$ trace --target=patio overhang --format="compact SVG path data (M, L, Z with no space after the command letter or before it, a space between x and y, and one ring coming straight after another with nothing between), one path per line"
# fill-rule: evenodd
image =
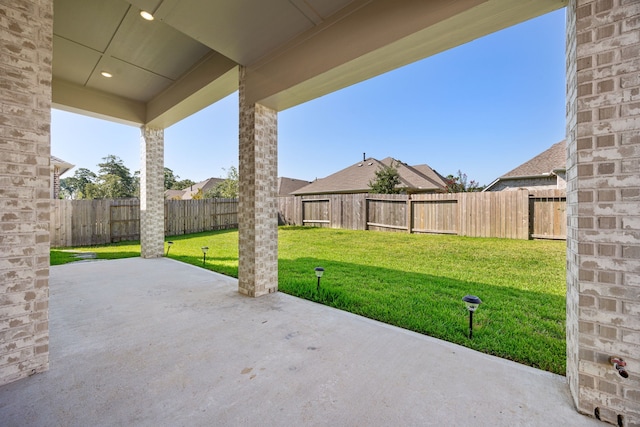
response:
M107 3L95 0L54 0L53 107L137 126L144 124L165 128L238 90L238 66L247 67L247 100L281 111L515 24L565 6L565 0L516 1L512 0L437 0L433 1L399 0L297 0L283 1L241 0L230 2L199 0L113 0ZM147 22L138 14L142 10L151 12L156 19ZM102 71L109 72L112 77L103 77Z

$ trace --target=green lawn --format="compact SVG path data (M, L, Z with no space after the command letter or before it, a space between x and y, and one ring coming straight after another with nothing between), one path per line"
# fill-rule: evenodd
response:
M324 303L345 310L555 373L565 375L565 241L531 241L477 238L437 235L417 235L302 227L281 227L279 231L279 291ZM209 246L206 268L237 277L237 230L226 230L166 238L174 242L169 257L202 267L202 246ZM76 249L95 251L100 259L139 255L139 243ZM474 316L474 340L468 340L468 313L461 299L466 294L478 295L484 301ZM319 293L314 272L316 265L325 268ZM56 256L56 250L52 250L52 265Z

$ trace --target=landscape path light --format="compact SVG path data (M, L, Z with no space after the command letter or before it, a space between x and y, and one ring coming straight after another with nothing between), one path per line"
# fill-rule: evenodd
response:
M322 276L324 272L324 268L320 267L316 267L315 270L315 274L317 278L317 290L319 290L320 286L320 281Z
M205 246L201 248L203 253L203 265L205 265L206 261L206 255L209 248L207 247L209 246Z
M171 246L172 246L174 242L172 241L167 241L167 246L168 244L167 249L166 256L168 256L169 251Z
M462 299L465 303L470 315L469 320L469 338L472 339L473 323L473 314L474 312L482 302L479 297L472 295L467 295Z

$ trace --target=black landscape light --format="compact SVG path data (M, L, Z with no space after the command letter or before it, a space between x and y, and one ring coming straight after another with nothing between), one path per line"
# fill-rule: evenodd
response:
M469 326L469 338L472 339L473 321L473 313L479 306L483 302L477 296L471 295L466 295L462 300L464 301L468 310L470 315Z
M206 255L209 248L207 247L209 246L205 246L201 248L203 253L203 265L205 265L206 261Z
M167 241L167 246L168 244L167 249L166 256L168 256L169 251L171 246L172 246L174 242L172 241Z
M320 267L316 267L315 270L315 274L317 278L317 290L319 290L320 286L320 281L322 276L324 272L324 268Z

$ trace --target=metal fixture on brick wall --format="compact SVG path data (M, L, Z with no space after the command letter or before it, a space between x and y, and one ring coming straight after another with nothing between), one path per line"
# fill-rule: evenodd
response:
M625 368L627 364L626 363L622 358L618 357L610 357L609 361L618 372L620 376L624 378L628 378L630 376Z
M174 242L172 241L167 241L167 247L166 256L168 256L169 251Z
M203 253L203 265L205 265L206 261L206 255L209 248L206 246L205 246L201 248Z
M320 281L322 276L324 272L324 268L322 267L316 267L315 270L315 274L317 278L317 290L319 290L320 286Z
M480 298L476 296L470 295L466 295L463 299L469 312L469 338L472 339L473 323L473 313L479 306L482 302Z

